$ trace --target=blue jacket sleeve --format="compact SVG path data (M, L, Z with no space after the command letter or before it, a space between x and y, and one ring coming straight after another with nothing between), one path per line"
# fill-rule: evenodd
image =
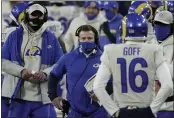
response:
M5 59L10 60L10 51L11 53L10 49L12 49L8 47L11 47L11 43L12 45L11 41L13 36L12 33L11 33L5 42L2 48L2 59Z
M58 79L61 79L66 72L66 64L65 66L66 58L66 54L62 56L57 62L55 66L50 73L51 74Z
M55 62L57 62L63 54L62 48L58 40L55 38L55 48L56 46L55 51L56 55Z
M48 97L49 97L51 101L55 98L57 97L57 86L58 82L62 79L63 76L66 72L65 61L66 63L65 56L66 55L63 55L56 64L56 65L50 73L50 75L48 81Z

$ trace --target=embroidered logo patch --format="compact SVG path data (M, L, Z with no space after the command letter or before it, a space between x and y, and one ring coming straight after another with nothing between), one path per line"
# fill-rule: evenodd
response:
M52 46L50 45L48 45L47 48L52 48Z
M41 56L41 48L40 48L37 46L33 46L29 49L28 49L25 55L26 56L27 56L32 59L36 57L37 56Z
M92 66L95 68L99 68L100 64L97 63Z

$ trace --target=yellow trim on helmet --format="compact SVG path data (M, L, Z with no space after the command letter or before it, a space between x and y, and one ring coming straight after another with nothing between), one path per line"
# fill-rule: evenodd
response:
M149 18L146 20L149 20L153 18L152 12L153 14L151 6L146 3L143 3L139 5L136 9L136 13L141 14L144 7L145 8L149 8L151 13Z
M123 40L126 36L126 22L127 18L128 17L124 16L122 22L122 38Z
M21 23L23 18L24 18L24 11L19 15L18 20L18 22Z

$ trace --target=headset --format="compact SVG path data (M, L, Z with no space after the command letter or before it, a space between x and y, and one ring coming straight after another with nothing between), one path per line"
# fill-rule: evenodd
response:
M28 5L26 10L24 10L24 20L25 22L29 22L29 15L26 11L29 7L35 4L38 4L42 6L45 10L45 12L43 20L45 22L47 22L48 16L48 12L47 8L43 5L38 3L32 2L34 3L31 3Z
M80 32L83 31L91 31L96 35L94 37L96 45L98 45L98 32L95 28L90 25L84 25L80 26L77 30L76 29L75 36L79 37Z

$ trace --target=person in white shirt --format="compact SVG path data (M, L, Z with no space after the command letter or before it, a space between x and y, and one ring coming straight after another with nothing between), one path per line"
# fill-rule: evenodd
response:
M24 13L25 8L26 10L27 4L25 3L19 3L15 4L11 11L10 15L9 15L12 22L8 25L9 24L5 24L6 26L5 30L3 27L2 32L3 36L1 42L2 45L0 46L2 47L9 35L9 34L15 30L17 26L19 26L23 19ZM2 21L2 26L4 26L4 21Z
M173 80L173 39L174 41L173 34L174 28L173 21L173 17L171 12L167 11L160 11L155 15L154 22L154 29L157 40L160 46L161 45L163 48L163 53L166 61L170 70L170 72ZM158 114L158 118L174 117L174 97L172 100L173 95L173 93L162 106L160 109L160 112ZM157 93L159 91L160 85L159 81L156 81L155 84L156 89L155 89Z
M148 25L146 21L142 15L134 14L128 14L122 22L122 38L123 36L126 44L113 44L105 46L103 54L101 58L101 64L97 73L94 81L93 90L100 102L108 112L111 116L122 118L152 118L156 116L156 114L168 96L170 96L173 91L172 78L171 80L170 72L166 63L163 58L163 51L161 46L154 44L149 44L143 43L147 40ZM112 74L113 80L113 101L111 98L106 92L105 87ZM155 98L154 86L154 82L157 76L161 83L161 87L156 97Z
M49 117L56 118L56 114L54 108L54 107L48 97L47 91L48 77L50 72L55 64L63 54L62 50L58 41L54 35L49 31L43 28L43 24L47 21L47 9L43 6L39 4L35 3L29 4L24 12L24 19L19 27L16 28L8 37L2 49L2 70L5 72L4 79L2 86L2 95L1 93L2 99L6 99L6 104L9 106L8 117L23 118L31 117L32 118L40 117L49 118Z
M11 14L9 15L10 17L13 22L12 22L9 24L7 24L3 19L2 22L1 39L1 50L10 33L14 31L15 29L16 31L17 25L19 25L20 24L23 18L23 15L25 8L27 5L23 3L17 3L19 4L15 4L11 11ZM8 116L9 106L7 103L8 103L8 99L6 99L2 98L2 103L1 101L2 106L2 110L1 113L3 118L6 118ZM3 84L3 82L5 75L2 69L1 76L1 87Z
M77 28L83 25L90 25L94 27L97 31L99 31L100 25L106 20L104 16L101 13L100 15L99 3L95 1L86 1L84 4L84 8L85 8L83 13L80 14L80 16L73 19L64 37L64 40L67 53L68 52L72 51L72 50L77 48L79 44L78 39L75 35L75 32Z

